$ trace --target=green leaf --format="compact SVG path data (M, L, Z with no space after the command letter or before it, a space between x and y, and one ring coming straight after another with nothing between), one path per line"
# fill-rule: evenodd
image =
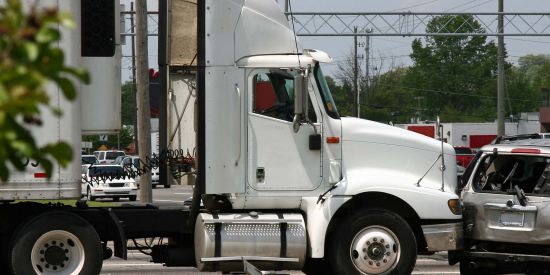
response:
M74 29L77 27L76 24L72 18L71 14L63 12L61 12L58 14L59 22L60 24L65 27L69 29Z
M73 84L69 79L61 77L57 77L59 78L54 78L54 80L61 89L66 98L70 100L74 100L76 98L77 92Z
M41 151L49 154L57 160L62 167L64 167L69 164L69 163L72 159L72 150L70 146L66 143L62 142L58 142L60 143L52 144L48 145L42 148Z
M32 61L36 61L36 60L38 57L39 53L39 49L37 45L31 42L25 42L23 46L25 50L28 60Z
M90 76L87 70L83 68L64 68L64 72L66 72L76 77L84 83L87 84L91 83L90 82Z
M54 42L60 40L61 36L59 31L55 29L48 27L44 27L46 28L41 28L37 33L35 38L37 42L42 43L49 43Z

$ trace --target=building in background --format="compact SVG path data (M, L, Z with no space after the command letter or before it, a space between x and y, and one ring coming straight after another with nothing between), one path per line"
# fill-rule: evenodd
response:
M477 149L492 142L497 136L497 122L491 123L442 123L443 127L443 140L448 143L454 146L460 146L469 147L473 149ZM505 123L505 129L506 135L532 134L541 132L541 123L539 120L539 113L522 113L519 120L515 122L509 122ZM434 121L421 124L396 124L395 126L409 130L430 137L439 139L436 130L436 125Z

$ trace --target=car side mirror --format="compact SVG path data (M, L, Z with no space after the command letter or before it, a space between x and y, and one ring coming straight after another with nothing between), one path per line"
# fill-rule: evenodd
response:
M294 77L294 116L293 123L294 131L297 132L299 131L300 125L304 117L307 113L308 91L308 84L307 71L303 74L299 74Z

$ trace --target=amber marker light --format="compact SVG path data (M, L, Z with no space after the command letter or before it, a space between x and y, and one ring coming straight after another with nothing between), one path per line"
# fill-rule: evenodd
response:
M461 215L462 213L461 204L460 206L460 201L457 199L452 199L448 201L448 206L452 213L456 215Z
M327 137L327 143L332 144L336 144L340 143L340 138L338 137Z

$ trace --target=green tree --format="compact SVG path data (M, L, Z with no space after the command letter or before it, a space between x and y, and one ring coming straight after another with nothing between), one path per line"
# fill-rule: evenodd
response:
M405 123L409 123L411 118L422 115L422 109L425 106L416 106L417 102L414 97L414 90L408 89L403 82L408 72L409 68L396 68L373 78L372 83L375 83L371 90L363 100L362 117L381 122Z
M128 81L122 85L121 104L121 115L122 125L135 125L135 100L136 100L134 87L132 82Z
M412 52L411 57L413 64L407 78L408 85L417 89L416 96L425 96L427 113L433 117L437 115L446 116L446 121L475 120L488 120L495 116L494 112L488 117L479 116L479 108L494 109L494 96L497 90L492 90L492 83L496 77L497 55L497 48L492 41L488 42L486 36L431 36L425 38L424 45L420 39L415 39L412 44ZM427 32L435 32L447 26L451 29L459 29L464 33L481 33L485 31L481 26L472 16L466 15L455 16L445 15L433 18L427 25Z
M49 176L53 167L53 162L57 162L62 166L66 166L72 157L70 145L61 142L38 147L29 127L38 127L42 124L40 107L45 107L57 115L61 115L61 110L51 105L45 86L49 83L54 83L59 87L66 98L71 100L75 98L77 92L71 80L72 77L88 83L88 75L84 70L65 66L63 51L57 46L61 36L58 26L67 27L74 27L74 23L67 14L60 13L55 9L42 9L32 8L26 15L19 0L7 0L4 6L0 8L0 159L0 180L5 181L9 180L10 166L23 171L29 159L33 159L39 162Z

